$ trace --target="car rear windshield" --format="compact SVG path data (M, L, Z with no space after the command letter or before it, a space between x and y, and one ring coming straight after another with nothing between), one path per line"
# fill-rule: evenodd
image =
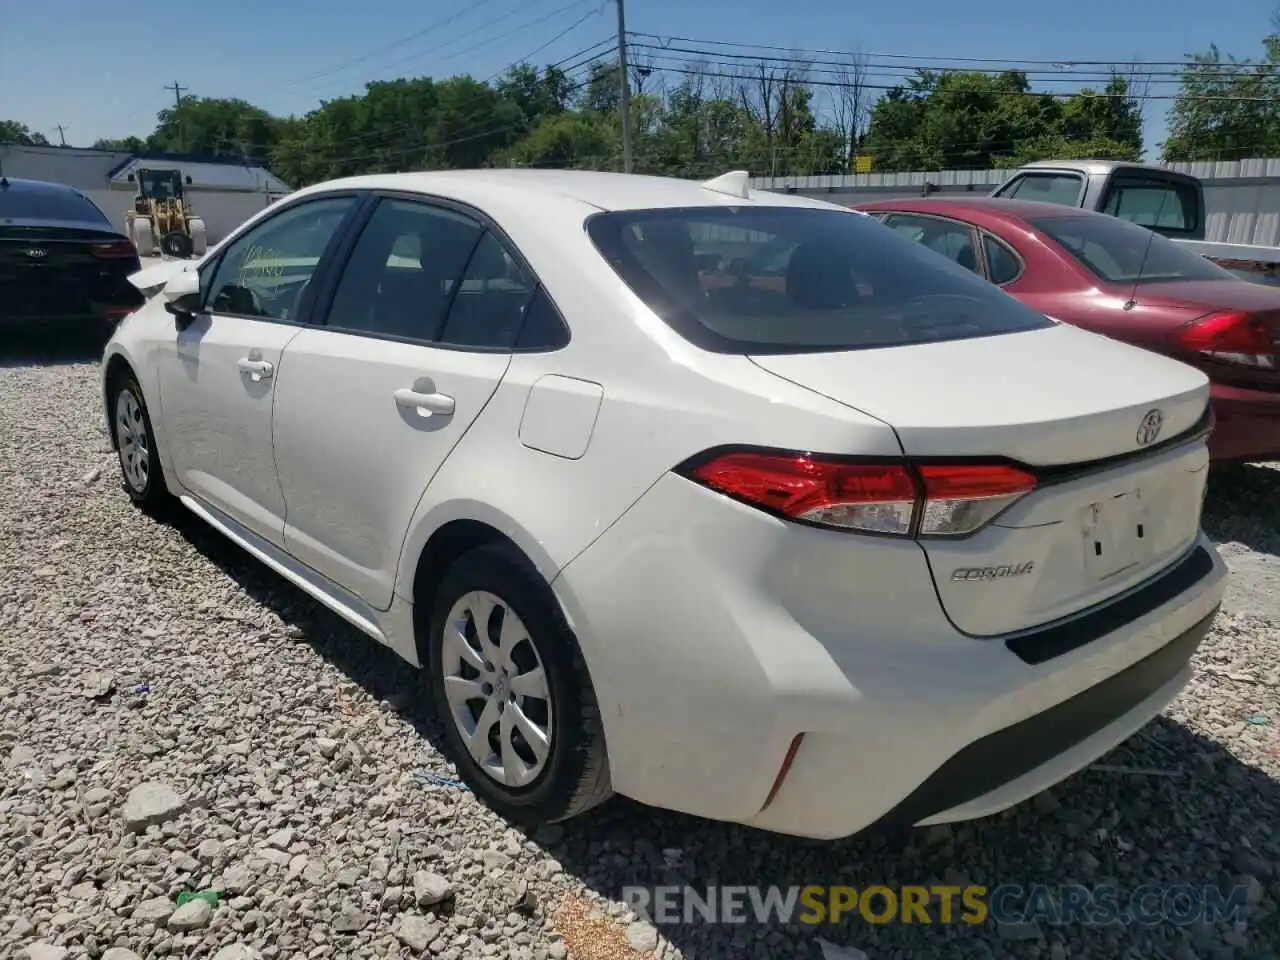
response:
M987 336L1040 329L1053 323L946 257L903 238L870 217L851 212L813 208L752 206L681 208L600 213L589 219L587 229L596 247L634 293L681 335L702 348L721 353L791 353L875 348Z
M1034 227L1054 240L1087 269L1104 281L1118 283L1158 282L1231 279L1230 273L1198 254L1146 228L1124 220L1100 214L1081 216L1047 217L1030 221Z
M47 188L33 189L13 185L6 189L0 189L0 219L109 223L99 208L88 199L70 189L60 190Z

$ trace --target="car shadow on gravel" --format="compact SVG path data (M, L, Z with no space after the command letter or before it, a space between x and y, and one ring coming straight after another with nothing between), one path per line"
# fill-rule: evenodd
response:
M1263 950L1280 942L1280 783L1211 741L1166 718L1161 718L1093 766L1027 803L990 818L888 836L861 836L833 843L815 843L643 808L624 800L605 807L583 839L575 825L550 852L595 890L619 901L625 887L691 886L703 897L711 887L774 885L785 888L813 885L856 887L920 885L1043 886L1115 887L1122 905L1143 886L1217 888L1227 897L1233 888L1246 887L1254 900L1244 934L1233 933L1232 923L1158 924L1142 930L1072 923L1041 913L1027 926L940 924L939 906L929 907L934 924L871 924L853 914L838 925L770 924L793 950L816 937L864 951L874 960L904 949L907 956L971 957L1046 956L1056 940L1078 957L1266 956ZM660 924L662 935L688 955L717 958L756 956L740 946L769 936L764 930L744 936L757 923L708 925L694 912L691 923ZM858 955L832 955L830 960L851 960Z
M999 816L965 823L821 844L649 808L621 797L561 827L535 833L539 845L590 890L622 902L625 888L690 887L700 895L725 886L838 886L983 885L1115 887L1123 902L1143 886L1249 888L1254 902L1243 934L1229 922L1155 925L1148 928L1056 923L1042 912L1035 924L1000 927L990 918L985 924L939 923L940 907L930 905L931 924L869 923L855 915L834 926L776 922L707 923L698 918L659 926L662 936L686 956L711 959L803 956L855 960L857 953L836 953L829 944L857 947L874 960L889 956L954 958L1039 957L1266 957L1265 945L1280 943L1280 784L1211 740L1162 717L1111 754L1052 790ZM181 512L170 522L196 549L280 618L323 657L379 701L387 701L441 754L444 746L421 672L363 635L196 519ZM816 937L828 940L828 953L819 948Z
M0 367L58 366L73 363L96 363L101 360L106 339L105 335L60 332L56 333L6 335L0 348Z
M1211 470L1202 523L1206 531L1217 543L1236 542L1262 553L1280 554L1280 523L1277 519L1280 508L1280 470L1271 465L1251 464L1216 465Z

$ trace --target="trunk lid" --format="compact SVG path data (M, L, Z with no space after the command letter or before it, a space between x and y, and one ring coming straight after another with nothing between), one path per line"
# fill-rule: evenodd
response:
M0 295L10 307L35 316L47 313L80 314L99 304L131 303L133 299L126 277L138 267L137 256L123 236L103 225L89 222L24 220L0 222Z
M1280 289L1261 284L1233 278L1218 280L1206 280L1146 283L1137 284L1134 300L1142 304L1181 307L1197 311L1201 314L1217 310L1256 313L1280 314Z
M1205 442L1163 445L1203 421L1209 397L1208 379L1192 366L1063 324L1045 330L897 348L815 354L752 356L753 362L773 373L891 424L908 458L1010 459L1040 474L1041 486L976 533L963 538L921 538L940 601L958 630L985 637L1028 629L1077 612L1133 587L1178 559L1198 536L1208 462ZM1160 411L1156 436L1141 427L1152 410Z

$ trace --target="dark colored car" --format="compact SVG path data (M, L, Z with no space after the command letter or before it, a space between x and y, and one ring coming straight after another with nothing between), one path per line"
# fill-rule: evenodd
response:
M143 294L129 283L127 277L141 268L136 248L85 195L66 185L0 177L0 329L77 330L108 335L114 323L143 304Z
M1179 359L1202 370L1211 380L1216 426L1209 446L1216 460L1280 460L1280 370L1276 364L1280 334L1280 289L1246 281L1191 251L1139 225L1099 213L1055 204L981 197L886 200L857 205L857 209L980 274L1021 301L1050 317ZM1081 370L1081 389L1088 389L1088 371Z

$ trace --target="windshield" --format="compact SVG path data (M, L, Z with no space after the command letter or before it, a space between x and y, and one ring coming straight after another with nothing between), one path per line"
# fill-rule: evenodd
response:
M872 218L848 212L810 208L808 207L705 207L600 213L588 220L588 233L600 252L638 297L681 335L702 348L723 353L786 353L874 348L995 335L1045 328L1053 322L943 256L899 236Z
M1032 220L1031 225L1049 236L1091 272L1106 282L1121 283L1235 279L1229 272L1194 252L1146 228L1124 220L1102 215L1045 218Z
M46 186L31 190L12 183L7 189L0 189L0 219L108 223L107 219L98 207L85 197L71 189L60 189Z
M180 175L175 171L144 171L140 176L143 195L148 198L159 200L170 200L181 194Z

